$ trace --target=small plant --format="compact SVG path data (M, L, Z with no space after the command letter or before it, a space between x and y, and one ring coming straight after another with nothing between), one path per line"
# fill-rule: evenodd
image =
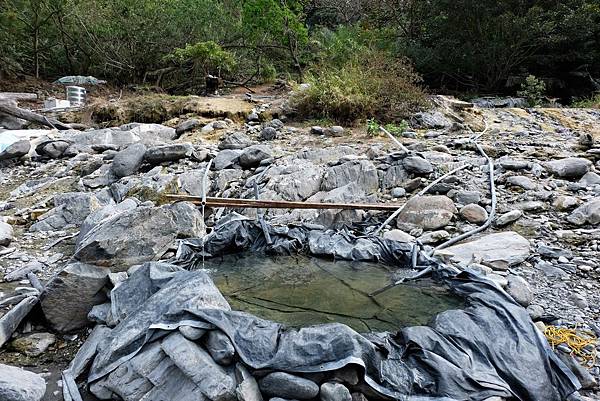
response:
M367 136L372 137L378 136L379 132L380 126L378 122L374 119L368 119L367 122Z
M589 98L579 100L575 102L574 102L572 106L578 108L593 108L600 109L600 93L597 93L597 94Z
M546 84L542 80L538 78L533 75L529 75L521 86L521 90L517 92L517 95L526 99L530 107L536 107L542 105L544 99L546 88Z
M387 124L383 127L393 135L396 136L402 136L403 133L408 130L409 126L405 119L403 120L398 123L394 124Z

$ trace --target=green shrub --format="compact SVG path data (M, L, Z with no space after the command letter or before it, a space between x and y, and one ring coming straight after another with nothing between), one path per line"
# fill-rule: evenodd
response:
M521 86L521 90L517 92L518 96L522 97L526 99L530 107L536 107L542 105L544 98L546 89L546 85L544 82L533 75L529 75Z
M593 108L600 109L600 93L598 93L598 94L586 99L579 100L573 103L573 107L580 108Z
M398 122L414 111L425 107L428 102L424 91L418 85L420 78L414 71L407 60L388 58L383 52L368 52L358 59L347 63L339 67L316 67L306 75L307 88L297 88L291 99L291 103L303 118L328 118L339 122L348 123L375 117L378 121Z

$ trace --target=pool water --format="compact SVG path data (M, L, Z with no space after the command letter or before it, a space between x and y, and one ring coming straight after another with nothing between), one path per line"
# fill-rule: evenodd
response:
M371 299L368 294L398 279L398 273L393 274L390 268L382 264L342 261L331 261L301 256L274 257L254 254L240 254L206 261L205 267L234 310L240 310L294 327L298 327L335 322L344 323L359 332L395 331L406 326L423 325L441 311L463 307L463 301L432 281L420 281L416 283L402 284ZM399 269L407 276L412 275L414 271Z

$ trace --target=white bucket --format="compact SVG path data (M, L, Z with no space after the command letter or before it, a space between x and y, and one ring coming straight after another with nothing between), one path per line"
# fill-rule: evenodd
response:
M66 94L67 100L69 100L72 106L81 106L85 104L86 100L86 89L82 87L76 86L66 86Z

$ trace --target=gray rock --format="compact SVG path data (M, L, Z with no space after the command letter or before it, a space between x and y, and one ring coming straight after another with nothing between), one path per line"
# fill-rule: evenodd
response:
M567 179L578 179L580 178L590 171L592 164L589 160L581 158L566 158L564 159L556 160L544 163L544 166L549 172L555 176Z
M244 168L253 168L258 166L261 161L268 159L272 157L269 147L262 145L254 145L247 148L240 154L239 159L239 164Z
M110 167L110 173L117 178L126 177L136 173L142 165L147 147L141 143L136 143L129 146L116 154Z
M274 192L278 198L273 198L293 201L303 201L316 194L320 190L322 181L323 173L322 167L316 165L310 161L299 159L292 159L285 168L275 168L271 169L266 173L265 177L269 180L265 189Z
M275 372L270 374L269 374L259 381L259 386L262 393L270 397L280 397L290 399L295 399L302 400L315 398L319 393L319 386L310 380L282 372Z
M404 188L398 187L392 189L391 194L392 197L397 198L403 197L406 195L406 191Z
M509 159L502 159L498 162L500 166L507 170L517 171L522 170L529 169L531 165L531 163L525 160Z
M388 239L390 240L409 243L413 243L415 241L415 237L403 231L396 229L395 229L384 233L384 239Z
M79 329L89 324L87 317L93 306L101 304L107 300L106 295L103 289L109 282L108 276L110 272L108 269L82 263L74 263L69 265L50 279L46 287L46 291L41 300L41 305L45 318L53 329L60 332L66 332Z
M442 129L450 127L452 125L451 121L446 118L441 112L421 112L414 115L411 119L411 124L417 128L430 129Z
M342 187L351 183L356 183L367 195L376 192L379 187L379 180L377 170L372 162L365 160L350 161L340 165L332 167L327 171L323 177L321 186L321 190L326 191L330 191L336 188Z
M218 146L220 150L232 149L236 150L243 149L253 144L252 140L244 133L240 132L236 132L226 137L220 142Z
M173 244L177 238L199 237L200 233L201 214L193 205L183 202L157 207L141 206L102 220L82 237L78 238L74 258L83 262L110 267L112 271L124 271L133 265L153 260Z
M433 167L431 163L425 159L417 156L409 156L403 159L403 165L406 171L418 175L427 175L433 172Z
M566 364L569 368L575 375L579 381L583 389L596 389L598 385L596 380L585 367L584 367L571 355L563 352L559 350L556 354L560 358L562 362Z
M179 124L176 128L176 136L180 136L185 133L193 130L200 126L200 122L196 119L191 119Z
M264 141L269 141L274 140L277 138L278 134L277 130L274 127L268 126L264 128L263 128L260 135L260 139Z
M188 143L180 143L176 144L173 144L153 147L146 150L144 157L144 161L150 164L156 165L165 162L171 162L190 157L194 151L194 147Z
M451 199L445 196L424 196L417 198L413 198L408 201L404 209L400 214L397 221L399 225L404 224L414 225L426 230L436 230L449 224L457 210Z
M189 326L180 326L179 329L180 333L187 339L192 341L196 341L203 337L206 332L206 330L205 329L197 328Z
M324 135L324 130L322 127L318 126L312 126L310 130L310 133L314 135Z
M238 161L239 157L242 152L241 150L227 149L219 152L215 158L213 162L214 169L218 171L234 166Z
M239 363L236 366L236 377L239 384L236 389L236 395L238 401L264 401L260 391L258 384L256 380L244 366Z
M321 385L320 390L320 397L321 401L352 401L352 397L349 390L343 385L338 383L329 382Z
M599 198L595 198L589 201L576 209L571 215L567 217L567 221L572 224L580 226L586 224L590 224L595 225L600 223L600 196Z
M381 178L381 189L387 189L399 187L402 187L406 193L408 190L404 184L409 180L409 175L402 165L391 165L387 170L380 172Z
M566 196L562 195L555 198L553 202L553 206L559 211L567 211L573 209L582 203L578 198L571 196Z
M17 158L19 158L28 154L31 148L31 143L27 140L21 140L12 144L5 149L0 153L0 160L7 160Z
M93 193L81 192L75 193L65 193L55 195L54 200L55 207L47 213L41 216L39 221L35 223L30 227L30 231L51 231L60 230L70 225L81 225L89 215L102 207L102 205Z
M600 185L600 175L599 175L594 172L588 172L581 178L579 182L578 182L580 186L585 187L592 187L596 185Z
M518 303L524 307L528 307L531 303L533 301L534 295L529 285L526 280L519 276L510 274L507 279L508 281L506 289L507 293Z
M137 208L139 203L136 199L129 198L115 205L113 204L109 204L89 214L80 226L80 232L78 236L78 242L95 226L105 219L111 218L120 215L120 214Z
M46 384L43 378L36 374L16 367L0 364L0 400L7 401L40 401L46 392Z
M512 176L507 179L507 183L513 186L519 187L524 189L527 190L534 190L537 188L537 184L531 179L525 176Z
M5 221L0 220L0 246L7 246L13 241L14 237L14 232L12 227L10 224L3 222Z
M325 133L326 135L334 137L340 137L344 136L345 131L343 127L339 126L332 126L326 130Z
M32 334L25 335L14 340L9 344L10 348L25 355L34 357L42 354L47 351L48 348L56 342L56 335L49 333L34 333Z
M521 210L513 210L502 215L497 218L495 224L499 227L505 226L514 222L521 218L523 215L523 211Z
M473 204L477 204L481 201L481 196L478 191L474 191L460 190L455 193L451 196L458 204L463 205Z
M533 321L536 321L543 317L545 311L543 307L539 305L532 304L527 307L527 311L530 317Z
M235 399L235 394L236 384L234 379L230 376L218 365L214 362L209 354L193 342L186 339L180 334L175 332L162 341L161 347L163 350L180 370L199 387L201 392L212 401L227 401Z
M46 156L51 158L56 159L60 158L71 144L70 142L62 140L55 140L53 141L47 141L40 144L36 146L36 153L41 156Z
M517 233L508 231L500 233L490 234L472 241L452 246L443 250L437 251L436 255L448 258L458 263L467 265L475 261L479 263L484 262L500 268L511 266L521 263L527 259L531 251L529 241Z
M207 350L210 354L214 361L221 365L227 366L231 364L235 355L235 349L229 337L219 330L211 330L207 335L205 345Z
M242 170L234 169L226 169L224 170L218 171L218 175L215 181L217 187L219 191L223 191L230 187L231 185L240 180L244 173Z
M482 207L476 204L469 204L460 209L460 215L467 221L474 224L481 224L487 221L488 217L487 211Z
M436 244L446 240L450 239L451 235L447 231L443 230L439 230L437 231L429 232L421 235L418 239L421 243L427 245L432 244Z

